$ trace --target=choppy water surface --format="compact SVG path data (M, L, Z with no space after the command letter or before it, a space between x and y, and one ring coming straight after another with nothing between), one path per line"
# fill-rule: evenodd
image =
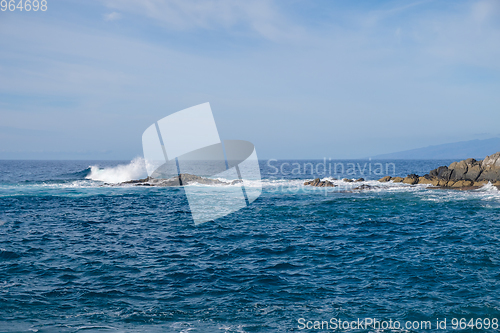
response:
M117 162L0 161L0 332L74 332L83 330L91 332L280 332L299 331L298 319L315 320L374 318L382 320L430 320L434 323L437 318L500 318L500 192L491 186L472 192L438 191L419 186L388 184L364 192L303 188L301 179L316 177L309 174L276 174L266 161L262 161L263 195L249 207L213 222L194 227L182 188L167 188L102 186L109 176L118 181L143 176L139 160L116 169ZM394 161L398 176L414 172L422 174L451 161ZM376 185L378 175L366 174L364 184ZM279 167L283 160L269 164ZM337 179L336 185L347 186Z

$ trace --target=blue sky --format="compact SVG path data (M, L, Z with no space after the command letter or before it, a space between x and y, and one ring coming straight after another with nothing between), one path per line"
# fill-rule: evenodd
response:
M210 102L222 139L243 139L254 143L260 158L359 158L435 144L500 136L500 2L496 0L470 1L237 1L225 0L189 1L140 0L64 1L49 0L47 12L0 12L0 158L131 159L142 154L141 134L150 124L166 115L197 104Z

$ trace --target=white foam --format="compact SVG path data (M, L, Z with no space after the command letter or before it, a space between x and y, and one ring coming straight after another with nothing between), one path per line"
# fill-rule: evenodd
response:
M364 189L363 191L381 192L386 191L390 192L409 191L413 191L421 189L427 187L426 185L420 185L414 186L407 184L402 183L384 182L380 182L377 180L369 180L348 182L341 180L329 177L320 180L327 180L331 182L335 185L340 189L350 190L354 189L363 185L368 185L372 187L369 189Z
M492 204L496 207L500 201L500 191L494 186L490 183L489 183L478 189L462 191L454 189L447 189L431 190L425 193L422 193L423 197L422 200L427 201L440 202L438 203L447 202L459 201L472 200L477 200L486 201L486 204Z
M487 182L489 183L476 190L478 192L488 192L500 194L500 193L499 189L490 182Z
M91 166L91 173L85 178L96 181L101 181L107 183L119 183L127 181L139 179L148 177L147 176L146 166L143 157L138 157L134 159L127 165L118 165L114 167L109 167L101 169L97 166Z

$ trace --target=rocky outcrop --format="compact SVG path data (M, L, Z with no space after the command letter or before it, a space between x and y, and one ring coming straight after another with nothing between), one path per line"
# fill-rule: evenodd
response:
M478 188L490 182L494 185L500 188L500 152L490 155L480 162L472 158L457 162L454 162L448 166L442 166L429 172L430 173L420 177L418 175L412 174L404 178L387 176L379 179L379 182L385 182L392 181L395 183L400 182L412 185L419 184L426 184L441 188L469 189Z
M188 174L180 174L179 176L167 179L159 179L150 177L142 179L128 181L118 184L121 185L148 186L168 187L175 186L187 185L195 183L199 184L210 185L233 185L242 181L240 180L234 180L230 182L226 182L216 179L206 178L194 175Z
M337 186L328 180L321 181L320 178L317 178L311 181L307 181L303 184L306 185L318 187L335 187Z
M393 178L390 176L386 176L380 179L379 178L379 182L388 182Z
M394 183L399 183L403 181L405 179L401 177L395 177L391 179Z
M418 183L419 181L419 176L415 174L411 174L409 175L403 179L402 183L413 185Z

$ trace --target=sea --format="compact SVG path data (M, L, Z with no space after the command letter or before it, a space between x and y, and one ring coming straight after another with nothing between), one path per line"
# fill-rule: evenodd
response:
M405 176L412 173L422 175L437 167L451 164L452 160L260 160L262 195L247 207L211 222L194 225L183 187L116 186L121 182L145 177L144 161L139 158L129 161L0 161L0 332L423 332L490 332L500 330L500 191L490 184L473 191L437 190L427 186L375 181L384 176ZM303 186L304 181L315 178L328 179L338 186L330 188ZM351 183L345 179L364 179Z

